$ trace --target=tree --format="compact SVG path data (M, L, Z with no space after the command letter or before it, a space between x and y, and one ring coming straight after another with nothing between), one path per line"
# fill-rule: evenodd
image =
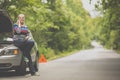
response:
M1 2L1 8L3 5L5 10L6 9L9 13L14 21L15 22L17 18L16 18L19 13L22 13L26 15L26 23L28 27L29 27L33 34L34 38L38 44L39 49L41 53L44 53L47 57L48 58L50 57L55 54L58 54L65 51L71 51L75 49L79 50L80 49L84 49L90 47L90 43L92 38L93 38L92 31L93 31L92 22L90 17L87 11L84 9L80 0L66 0L66 2L65 2L62 0L47 0L47 2L45 3L41 1L43 0L2 0L5 2ZM50 51L51 53L49 53ZM49 55L51 54L51 56ZM4 6L5 5L7 6Z
M119 7L120 1L120 0L101 0L101 2L99 0L99 3L97 7L102 11L104 16L103 17L103 26L101 32L102 37L101 38L103 42L103 44L104 44L108 47L114 49L118 49L119 51L120 47L120 40L119 42L120 38L119 36L120 32L120 21L119 14L120 16L119 10L120 12L120 5ZM101 7L100 3L101 4L103 5Z

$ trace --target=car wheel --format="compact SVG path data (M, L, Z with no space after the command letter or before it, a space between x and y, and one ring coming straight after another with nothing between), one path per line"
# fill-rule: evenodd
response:
M40 71L39 70L39 67L38 56L36 56L36 58L34 66L36 72Z
M22 58L21 65L15 69L16 73L23 75L27 74L26 73L26 63Z

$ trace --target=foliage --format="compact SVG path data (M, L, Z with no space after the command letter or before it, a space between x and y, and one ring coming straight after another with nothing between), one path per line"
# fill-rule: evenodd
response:
M114 49L120 50L120 35L119 37L120 31L120 16L119 18L120 12L119 14L120 10L120 0L103 0L99 1L98 7L99 9L101 8L102 13L103 11L103 17L102 26L103 26L101 30L100 38L103 44L107 46L106 47ZM101 4L103 5L100 5Z
M80 0L45 0L47 1L46 3L42 0L2 0L1 5L0 7L7 10L11 16L14 21L15 22L17 18L16 18L19 13L24 13L26 16L26 25L30 28L37 43L41 54L42 52L48 58L57 54L62 53L60 52L72 51L76 49L78 50L83 49L90 47L90 43L94 36L93 34L94 29L93 24L88 12L82 7L82 4Z

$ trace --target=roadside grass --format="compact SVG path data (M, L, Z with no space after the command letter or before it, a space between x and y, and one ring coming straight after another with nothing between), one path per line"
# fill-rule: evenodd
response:
M117 50L117 53L120 54L120 50Z
M85 48L84 46L83 48L78 50L79 49L76 49L68 51L61 52L57 54L55 54L54 50L50 48L45 49L47 48L38 48L40 52L40 58L42 53L43 54L47 60L48 61L54 60L60 58L74 54L77 52L78 52L85 49L90 49L94 47L91 45Z
M67 56L74 54L79 51L81 50L75 50L71 52L66 52L60 53L56 55L54 55L54 56L47 59L49 61L53 60ZM120 50L115 51L119 54L120 54ZM92 48L92 47L91 46L91 48Z
M49 61L57 59L63 57L71 55L81 50L75 50L71 52L66 52L60 53L56 55L54 55L54 56L47 59Z
M46 59L49 61L53 60L64 57L74 54L80 51L86 49L90 49L94 47L91 45L89 47L78 50L76 49L72 51L68 51L60 53L56 55L55 54L52 56Z

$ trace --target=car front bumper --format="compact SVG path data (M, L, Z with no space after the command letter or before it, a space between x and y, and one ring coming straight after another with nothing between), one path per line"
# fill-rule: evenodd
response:
M22 57L22 54L17 54L19 55L8 55L0 56L0 70L5 69L10 69L17 66L20 66Z

